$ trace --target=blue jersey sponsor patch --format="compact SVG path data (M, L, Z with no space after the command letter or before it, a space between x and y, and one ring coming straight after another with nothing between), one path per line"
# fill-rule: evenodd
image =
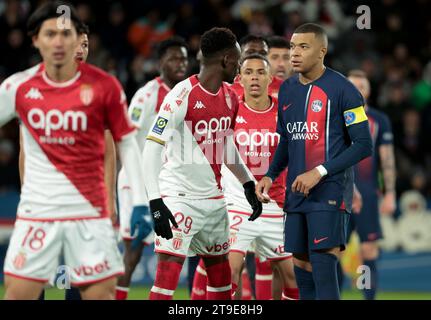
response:
M152 130L152 132L157 133L155 134L161 135L163 132L165 127L166 127L168 120L160 116L159 116Z

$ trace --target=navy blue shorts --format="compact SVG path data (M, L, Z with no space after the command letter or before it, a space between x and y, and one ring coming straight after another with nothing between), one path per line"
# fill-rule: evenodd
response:
M350 214L343 210L335 210L331 211L316 211L305 213L286 213L285 220L285 252L309 254L310 250L331 249L339 246L341 250L345 250L348 222Z
M363 202L363 206L361 210L360 214L352 214L349 224L348 229L348 235L347 240L349 240L351 233L355 230L358 234L361 242L375 241L382 238L382 232L380 222L379 212L378 205L378 198L377 193L368 193L361 193Z

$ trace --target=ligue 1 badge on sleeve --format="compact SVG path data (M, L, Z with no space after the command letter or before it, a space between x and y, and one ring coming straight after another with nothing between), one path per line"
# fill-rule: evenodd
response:
M92 102L94 95L94 93L91 85L87 84L83 84L80 88L80 98L82 103L86 106L90 105L91 101Z
M320 112L322 110L323 104L321 100L314 100L311 105L311 108L313 112Z

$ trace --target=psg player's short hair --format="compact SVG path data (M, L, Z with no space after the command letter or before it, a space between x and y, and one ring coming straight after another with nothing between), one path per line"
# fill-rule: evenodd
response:
M241 47L242 47L249 43L256 42L260 42L264 43L268 45L268 41L263 37L258 35L248 34L240 39L239 43Z
M29 18L27 24L28 35L31 37L38 34L42 25L44 21L54 18L59 18L63 19L64 16L69 17L78 33L79 28L82 24L80 19L75 8L70 4L66 2L60 1L56 1L52 2L47 2L42 5L35 10ZM63 6L69 7L67 8L69 9L65 11Z
M269 65L270 67L270 63L268 59L268 58L260 54L256 53L248 55L247 55L240 60L240 64L242 65L245 61L252 59L258 59L266 62L268 67Z
M290 43L285 37L277 36L271 36L267 38L268 47L269 49L274 48L281 48L290 49Z
M172 47L184 47L187 49L188 47L186 42L183 38L178 36L174 36L159 43L157 49L157 58L160 59L164 56L168 49Z
M220 52L226 49L236 48L237 39L234 33L230 29L226 28L222 28L214 27L203 34L201 38L200 47L202 52L202 56L205 58L211 57Z
M313 23L306 23L299 26L299 27L295 29L294 33L300 34L307 33L311 33L315 34L316 38L317 38L321 39L327 46L327 36L326 32L323 27L317 24Z

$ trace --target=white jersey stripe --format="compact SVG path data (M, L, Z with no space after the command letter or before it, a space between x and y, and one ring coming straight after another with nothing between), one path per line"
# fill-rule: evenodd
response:
M156 286L153 286L151 290L151 292L157 293L165 295L173 296L174 292L174 290L170 290L161 288Z
M229 286L219 287L215 287L207 286L207 291L210 292L221 292L230 291L231 289L231 284L227 285Z

